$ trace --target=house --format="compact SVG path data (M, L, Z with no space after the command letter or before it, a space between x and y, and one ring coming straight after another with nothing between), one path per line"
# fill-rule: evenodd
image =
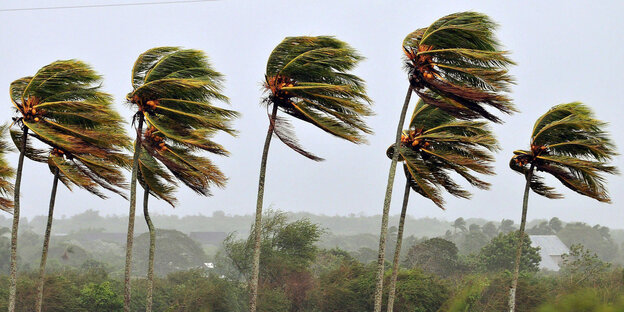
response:
M562 260L562 255L570 252L568 247L555 235L529 235L531 242L531 247L540 247L539 253L542 258L538 268L554 271L559 271Z

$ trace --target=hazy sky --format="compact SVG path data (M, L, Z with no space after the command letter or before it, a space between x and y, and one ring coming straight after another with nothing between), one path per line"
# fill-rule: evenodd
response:
M178 192L179 204L175 210L162 201L151 200L151 212L185 214L208 214L220 209L232 214L254 213L261 151L268 124L265 109L258 104L262 96L260 87L267 58L274 47L286 36L309 35L333 35L349 43L367 58L354 72L366 80L377 115L367 120L375 132L368 145L355 145L296 121L296 130L302 144L327 161L318 163L311 161L288 149L278 140L274 140L269 155L264 205L287 211L304 211L327 214L380 214L382 207L389 165L384 151L393 141L396 124L408 83L402 67L401 41L409 32L428 25L441 16L458 11L473 10L488 14L501 25L497 35L518 65L510 70L517 80L512 95L521 113L504 117L506 123L494 127L503 148L497 156L496 168L499 175L486 179L494 184L490 191L475 190L472 201L447 197L447 211L414 194L407 210L414 217L428 216L450 220L460 217L480 217L495 220L510 218L519 222L524 179L507 168L513 150L528 148L530 130L536 118L555 104L580 100L592 106L598 117L611 123L609 129L621 153L624 142L623 104L620 95L624 68L622 3L612 1L543 1L465 1L376 1L220 1L213 2L127 7L0 12L0 85L5 95L0 121L10 121L11 113L8 86L14 79L33 74L41 67L55 60L77 58L89 63L105 77L103 89L115 95L118 110L129 119L131 112L123 103L124 95L131 90L130 71L135 58L147 49L158 46L177 46L205 50L214 66L227 76L225 93L231 98L231 107L243 114L235 124L240 133L238 137L220 136L216 139L230 150L231 157L212 157L230 179L226 189L214 189L214 197L203 198L184 188ZM615 175L608 180L614 204L603 204L568 191L557 180L547 179L566 195L566 199L550 200L531 194L528 219L554 217L624 228L624 177ZM52 177L46 166L26 161L22 191L22 215L29 217L46 213ZM102 214L125 214L129 204L117 196L105 201L77 189L72 193L60 186L57 201L56 216L71 215L91 208L100 210ZM1 1L0 9L109 3L114 1L21 1ZM404 180L403 172L398 171L391 213L399 213ZM621 155L614 163L624 168ZM17 153L8 156L15 165ZM113 3L125 3L133 0L120 0Z

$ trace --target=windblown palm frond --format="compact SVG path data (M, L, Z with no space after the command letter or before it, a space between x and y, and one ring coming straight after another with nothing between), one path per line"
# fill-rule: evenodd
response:
M355 143L366 143L363 134L371 134L372 130L366 124L363 118L373 115L369 105L371 101L366 94L363 80L347 72L355 67L362 58L355 50L346 43L329 36L317 37L286 37L271 53L267 65L264 87L268 95L264 101L267 107L275 106L288 115L316 126L333 135ZM276 136L285 144L300 154L317 161L322 160L300 146L290 123L282 117L276 117L272 124Z
M32 77L21 78L11 84L10 93L17 115L14 119L14 123L30 130L29 137L33 137L48 146L44 148L35 148L31 140L27 140L25 156L34 161L48 163L51 171L59 170L59 178L70 190L74 184L102 198L106 198L101 189L106 189L125 197L123 190L127 187L120 168L129 168L129 158L121 152L130 147L130 140L123 127L123 120L113 107L112 97L108 94L100 91L101 77L86 64L76 60L55 62L42 68ZM14 144L20 150L23 133L13 128L11 135Z
M11 212L13 205L13 203L10 197L13 193L13 185L10 181L14 175L14 171L9 164L5 158L5 154L10 151L10 147L8 143L4 140L4 136L8 128L6 125L0 125L0 209L7 212Z
M606 123L596 119L588 106L578 102L574 102L555 106L537 120L532 131L530 150L516 150L510 162L511 169L525 175L532 169L551 174L571 190L602 202L610 202L603 173L614 174L618 172L615 167L607 164L616 154L615 147L604 130ZM543 178L533 173L530 187L536 193L549 198L562 198L561 194L556 193L553 188L544 184Z
M226 179L219 169L207 158L196 153L201 150L220 155L229 155L224 147L212 141L212 137L220 131L233 135L237 132L230 125L239 114L235 111L218 107L212 103L216 100L228 103L228 98L221 93L223 86L223 75L212 68L207 57L202 51L172 47L162 47L149 50L139 56L132 71L133 91L127 95L128 101L138 109L137 116L143 117L147 125L146 130L140 134L142 151L139 158L139 181L144 188L148 187L151 194L174 205L175 201L172 194L176 187L175 178L201 195L210 195L210 186L224 187Z
M489 188L490 184L473 175L472 172L489 175L494 174L491 164L494 160L492 153L498 149L497 142L486 122L476 121L464 121L458 120L440 108L426 104L422 100L417 103L410 121L409 129L403 132L399 154L399 161L404 161L404 171L414 191L431 200L438 206L444 209L444 201L441 190L445 190L454 196L468 198L472 195L452 179L451 173L456 173L472 185L478 188L485 189ZM394 152L394 144L387 151L387 156L391 159Z
M485 109L491 107L504 113L511 113L516 111L510 98L505 95L513 81L506 68L514 63L507 56L508 52L500 50L500 45L494 34L497 25L486 15L474 12L461 12L448 15L439 19L428 27L419 29L409 34L403 43L410 83L413 89L425 103L441 108L457 118L470 120L482 117L495 122L502 122L499 118Z
M10 86L10 95L17 115L14 119L15 123L26 127L43 142L50 145L55 145L70 153L91 153L102 157L106 156L107 149L119 146L127 146L128 140L124 131L119 131L118 125L123 122L119 114L114 111L110 95L100 91L101 77L85 63L75 60L53 62L39 70L34 76L21 78L13 82Z

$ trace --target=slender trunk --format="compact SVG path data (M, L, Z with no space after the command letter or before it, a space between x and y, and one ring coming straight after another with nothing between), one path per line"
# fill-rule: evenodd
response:
M399 267L400 254L402 242L405 220L408 201L409 201L410 187L409 179L406 179L406 183L402 207L397 235L396 247L393 262L393 269L389 287L388 301L387 312L392 312L395 296L396 286Z
M144 215L147 225L149 232L150 241L149 252L148 270L147 277L147 291L146 312L152 312L153 292L153 285L154 265L155 243L156 236L154 227L148 212L149 188L146 186L144 190L143 206L144 210Z
M510 312L515 312L515 302L517 286L519 275L520 266L523 243L525 232L526 219L528 204L528 198L530 190L530 182L532 178L534 168L534 164L531 164L529 172L526 175L526 184L524 192L522 212L519 234L519 237L517 245L512 283L510 289L509 301L508 304Z
M48 216L44 239L41 259L39 271L39 277L37 293L36 310L38 312L42 312L43 294L45 275L45 270L47 258L52 225L55 202L59 177L59 169L55 168L53 184L50 199Z
M139 117L137 135L135 142L130 188L130 201L126 252L125 270L124 279L124 312L130 312L131 287L130 282L131 271L132 251L133 243L136 202L136 190L137 178L138 164L141 147L143 119L145 117L141 114Z
M376 281L376 285L374 301L374 312L381 312L383 285L386 240L388 227L388 217L391 200L394 181L399 152L401 134L403 127L407 110L410 102L412 90L411 85L408 89L403 106L397 128L395 140L395 147L390 167L383 209L381 227L377 268Z
M21 147L16 174L16 178L14 188L14 200L13 217L11 237L10 269L10 276L9 297L8 312L15 312L17 281L17 244L20 210L20 192L22 172L28 132L28 128L24 125L22 138Z
M252 269L252 275L250 281L250 295L249 312L256 312L257 302L259 277L260 255L261 240L262 220L262 213L264 190L266 168L268 153L273 132L275 120L277 113L278 106L274 104L270 118L270 122L265 141L263 151L261 163L259 180L256 212L254 226L254 245Z

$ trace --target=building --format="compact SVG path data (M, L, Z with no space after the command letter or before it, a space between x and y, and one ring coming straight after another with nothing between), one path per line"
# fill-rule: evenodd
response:
M570 252L568 247L555 235L529 235L531 242L531 247L540 247L539 253L542 258L538 268L554 271L559 271L562 260L562 255Z

